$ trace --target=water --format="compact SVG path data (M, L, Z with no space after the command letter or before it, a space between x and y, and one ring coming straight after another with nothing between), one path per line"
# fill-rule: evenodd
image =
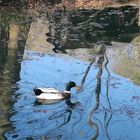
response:
M115 37L110 36L111 31L105 28L106 32L105 34L100 34L101 29L97 29L96 39L86 38L87 33L80 29L73 31L77 27L82 25L71 25L72 31L66 32L71 30L65 24L65 31L61 30L61 24L58 18L54 19L53 24L49 22L51 21L40 18L28 25L9 24L11 28L3 28L3 33L1 25L1 39L3 40L0 46L0 87L1 91L0 102L0 110L1 114L0 127L0 139L15 140L25 140L29 139L40 140L48 139L53 140L57 139L66 140L83 140L87 139L108 140L114 140L121 139L125 140L132 139L139 140L140 118L140 113L139 109L140 103L140 94L139 52L139 47L136 43L132 44L132 40L139 35L138 29L140 27L135 23L131 26L134 30L125 36L120 28L119 33L114 31L117 36ZM65 100L55 103L49 104L43 101L41 102L37 101L33 91L33 87L55 87L61 91L65 90L65 86L68 81L75 81L77 84L82 86L82 90L78 92L72 88L71 94L72 93L70 100ZM85 29L90 29L89 36L92 36L93 32L91 26ZM91 18L93 15L93 10L89 15L89 11L85 11ZM21 29L25 36L20 35L21 38L18 38ZM121 41L116 43L111 40ZM127 7L125 13L129 9L131 7ZM69 37L69 41L63 36ZM70 16L74 16L73 12ZM120 27L124 30L123 26Z
M79 60L72 57L67 56L51 55L39 56L35 52L30 52L31 60L26 60L22 61L20 75L21 80L17 82L18 89L16 92L15 103L13 104L13 108L14 112L10 118L12 125L15 129L5 133L5 137L9 139L26 139L30 137L34 139L46 138L53 139L93 139L98 136L98 139L115 139L119 138L124 139L133 138L137 139L140 137L137 133L139 129L139 121L140 117L139 110L139 102L140 98L139 94L140 90L140 87L135 85L129 80L114 73L110 71L109 73L103 66L94 65L90 67L90 70L83 85L82 91L78 93L73 90L72 93L71 102L77 102L81 103L72 108L67 104L66 104L65 100L54 104L47 105L38 103L33 92L33 88L36 86L40 86L55 87L62 91L65 89L65 83L70 80L74 81L79 85L80 85L88 66L90 63ZM97 73L99 74L97 78ZM102 73L99 72L102 70Z

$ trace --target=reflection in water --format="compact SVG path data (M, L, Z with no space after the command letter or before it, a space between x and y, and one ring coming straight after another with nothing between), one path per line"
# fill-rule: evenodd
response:
M114 50L110 49L108 52L108 53L112 53L113 55L108 59L113 60L111 61L116 63L111 63L111 66L114 72L118 74L128 78L132 80L135 84L140 85L140 56L139 58L140 54L140 49L139 45L133 45L133 46L128 44L128 47L124 46L123 48L121 47L120 47L117 49L112 49ZM118 57L119 55L119 59Z
M16 82L20 80L20 74L19 76L20 70L20 62L21 62L24 50L25 42L25 38L22 38L22 37L21 33L25 26L17 24L16 22L13 23L9 20L13 20L12 17L8 18L8 15L5 15L2 11L0 14L1 19L0 20L0 90L1 94L0 99L0 114L1 112L0 121L0 139L4 139L2 135L3 135L3 133L9 129L12 129L11 122L10 124L9 118L13 112L11 108L15 99L14 100L13 94L18 88L16 84ZM19 38L20 36L20 40Z
M1 40L0 43L0 62L1 72L4 64L5 64L7 57L8 52L7 47L8 43L7 40L8 42L7 32L6 34L4 29L1 29L0 40Z
M71 102L71 99L69 98L66 99L64 99L66 104L67 104L68 108L59 110L60 111L56 111L49 116L48 119L48 120L52 121L57 123L56 124L54 128L52 129L50 129L47 131L47 135L46 133L44 138L43 136L42 139L47 138L52 138L50 139L55 138L62 138L63 136L62 134L56 135L58 136L53 136L54 132L61 128L62 127L68 124L68 122L69 124L72 117L72 109L73 109L78 106L79 106L79 102L74 102L76 103ZM38 103L37 101L36 103L37 105L41 105L46 104L45 102L39 102L39 104ZM48 102L46 103L49 105ZM42 101L41 99L40 101Z
M54 21L53 25L50 25L49 27L49 31L50 32L46 33L47 39L48 42L54 45L54 48L52 50L56 53L61 52L65 54L67 54L66 50L64 49L66 49L66 45L68 38L67 34L68 34L67 24L68 24L70 23L66 23L69 21L68 16L66 13L65 9L64 7L64 11L59 11L61 12L60 15L62 18L60 19L60 23L58 24L56 20L56 24L53 18L54 17L56 16L50 15L51 19L50 17L51 22L52 20Z
M100 52L101 53L97 62L98 68L99 68L97 74L96 79L97 77L97 84L95 90L95 96L96 102L93 108L90 113L88 122L90 126L94 128L96 132L94 136L92 138L93 140L97 139L97 138L99 134L99 127L97 122L96 124L96 121L100 121L95 117L93 116L99 107L100 104L102 105L102 103L100 103L100 97L101 89L101 80L102 76L101 78L103 71L103 63L106 58L106 62L105 65L104 65L108 75L106 82L106 94L107 100L109 107L110 111L111 109L111 104L110 102L108 92L109 94L109 84L110 74L108 69L107 66L109 62L109 61L106 55L106 49L104 45L102 45L102 48ZM108 133L108 129L109 123L112 117L112 113L105 111L104 119L104 123L105 131L107 138L110 139L110 137ZM94 117L94 122L92 118Z
M86 80L86 78L89 72L91 67L95 61L95 58L93 58L91 62L89 64L85 72L85 74L82 79L81 82L81 86L82 88Z
M54 120L63 118L64 119L62 123L63 124L57 124L59 125L54 128L57 129L67 124L67 122L68 124L71 118L72 112L72 110L70 109L65 109L67 110L62 110L58 112L56 112L48 118L50 119L48 120L52 120L56 119ZM48 132L49 134L52 132Z
M56 124L54 128L49 127L51 128L49 129L48 129L47 133L46 133L44 138L53 138L54 137L55 138L60 137L60 138L64 135L60 133L59 135L55 135L55 136L52 134L56 132L54 131L56 131L60 128L67 124L67 122L68 124L71 118L72 112L72 110L70 109L63 109L65 110L56 111L48 117L49 122L50 121L53 121L55 123L56 121Z
M0 122L1 133L9 140L13 139L17 140L28 139L65 139L69 140L74 139L78 140L91 139L121 139L139 139L138 131L140 131L140 115L139 111L140 101L140 95L139 97L140 88L127 79L115 74L107 68L112 60L108 59L107 49L103 44L97 55L93 55L96 51L89 49L91 56L90 62L85 59L84 61L68 56L69 52L67 49L73 49L80 48L81 53L83 48L91 48L96 47L91 43L95 43L99 40L104 40L107 42L113 39L120 40L122 39L120 35L127 33L137 32L138 27L137 20L138 9L132 6L125 6L127 7L115 8L106 8L102 11L94 10L80 10L63 13L63 11L58 12L54 12L51 18L52 22L50 20L51 27L48 33L45 28L48 24L43 28L39 28L33 29L38 32L38 33L45 30L46 36L44 32L43 37L53 44L51 47L57 53L61 52L66 54L42 54L37 52L25 50L26 59L22 60L21 67L20 69L20 63L22 58L25 42L20 41L16 38L20 33L20 29L18 24L8 26L7 30L3 29L1 31L0 37L4 40L0 42L0 52L2 53L0 63L0 72L1 98L0 111L3 113ZM63 100L54 104L49 104L44 101L42 103L37 101L32 91L35 86L54 86L63 89L65 81L73 80L81 84L83 88L80 93L73 93L71 99ZM125 14L128 15L129 12L131 18L126 19ZM114 32L109 30L115 27L116 31ZM133 37L131 35L130 40L124 40L129 42ZM37 43L33 39L31 43ZM30 28L30 32L32 33L33 28ZM15 98L13 103L11 97ZM115 24L117 20L120 24ZM42 42L42 37L41 35L40 43ZM7 112L3 112L4 107ZM125 23L129 26L124 27ZM35 44L32 44L31 50ZM23 44L22 48L18 47ZM16 31L14 32L10 27ZM108 40L109 36L112 38ZM42 48L39 46L38 50ZM95 64L97 59L97 66ZM113 38L111 35L114 33ZM128 32L127 29L131 29ZM8 40L11 40L11 44ZM39 37L34 35L36 38Z
M48 104L54 104L63 100L64 99L60 100L61 99L55 100L57 99L51 100L40 99L36 99L35 105Z
M58 129L59 129L65 125L68 125L66 124L70 123L70 121L72 118L72 114L73 110L71 109L75 109L74 108L79 106L79 102L73 103L71 102L70 98L69 98L65 100L66 104L67 104L68 108L64 110L56 111L50 116L49 115L49 120L55 120L57 122L55 128L52 130L50 130L46 133L48 133L47 136L48 138L49 136L50 135L54 135L50 133L54 133L52 132ZM61 121L59 124L58 122L61 120ZM73 133L69 134L72 135L72 134Z
M110 73L107 67L107 66L109 62L108 57L107 59L106 50L104 54L106 60L105 67L105 68L107 72L106 87L106 95L109 108L110 112L112 108L111 109L111 105L109 97L109 89L110 77ZM108 139L109 140L111 139L109 135L108 130L109 123L112 117L112 113L107 111L106 110L104 118L104 122L105 132Z
M27 54L33 57L38 59L24 60L22 63L21 75L21 80L18 82L20 89L16 90L19 97L17 101L13 107L16 111L11 117L12 124L15 128L12 130L5 133L5 136L10 139L10 138L17 137L17 139L25 139L29 138L36 139L42 138L47 139L89 139L111 139L115 136L116 137L120 137L111 131L113 130L116 131L116 127L115 123L119 122L117 126L119 130L123 124L119 124L123 118L125 124L126 120L128 124L129 130L132 126L130 119L128 123L127 119L127 115L124 114L125 108L123 111L121 106L125 107L124 100L128 100L128 107L130 103L133 105L137 102L131 102L132 97L134 93L132 89L134 88L131 83L125 80L125 79L114 74L108 70L109 61L107 58L106 51L105 47L102 47L102 51L97 57L97 65L92 65L92 66L88 63L63 55L58 57L57 55L51 55L37 56L37 53L29 53ZM84 82L83 90L79 93L74 93L71 98L54 104L34 104L36 99L32 92L32 88L36 85L46 85L51 86L57 85L59 89L64 89L64 84L61 85L62 79L69 80L69 77L72 81L74 79L78 84L85 75L85 73L76 76L74 73L86 72L90 65L89 69ZM125 86L131 87L131 94L124 89L122 85L114 90L113 84L118 82L124 82ZM33 74L39 71L41 73L35 77ZM88 82L91 84L92 88L86 86ZM135 87L137 93L140 89ZM125 91L125 96L121 93ZM93 77L96 77L96 80L93 80ZM92 90L95 85L95 91ZM128 135L127 131L124 136ZM79 109L79 107L79 101L81 105ZM56 70L61 68L61 71ZM132 125L136 128L139 127ZM119 133L123 132L118 130ZM34 69L34 73L33 73L32 69ZM48 77L45 80L44 77ZM43 67L38 67L43 65ZM114 80L111 78L114 77ZM92 80L92 83L89 82ZM117 116L121 116L120 118Z
M68 105L69 108L73 108L80 105L80 102L74 102L76 103L71 102L70 98L68 98L65 100L67 105Z
M63 53L69 53L65 50L67 49L88 48L93 48L93 43L95 43L103 41L107 44L111 44L112 40L124 42L131 42L134 37L138 36L139 32L138 19L139 21L139 9L133 6L129 6L125 5L127 6L115 7L108 7L101 10L102 9L93 9L91 10L85 9L69 11L64 9L65 10L55 10L50 14L48 19L50 23L49 30L50 31L46 33L47 39L47 41L54 45L54 47L52 50L56 53L60 52Z
M97 78L97 84L95 90L95 95L96 101L95 105L91 111L89 115L89 119L88 121L90 122L88 122L91 127L95 128L96 133L95 134L92 138L93 140L97 138L99 134L99 128L97 123L93 121L92 116L93 118L93 115L99 107L100 101L101 86L101 78L103 69L102 71L102 65L104 61L104 59L105 47L102 47L102 50L98 60L97 63L99 69L98 70L96 78Z
M46 105L44 104L48 105L57 103L63 101L61 100L65 100L66 103L69 108L73 108L78 105L80 105L80 103L78 102L75 103L71 102L70 97L63 99L59 100L61 99L55 100L57 99L52 100L38 99L36 99L35 104L36 105L41 105L43 104Z

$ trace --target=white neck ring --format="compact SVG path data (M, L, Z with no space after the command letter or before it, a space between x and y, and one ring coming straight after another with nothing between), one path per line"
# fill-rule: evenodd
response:
M70 91L65 90L64 93L69 93L70 95Z

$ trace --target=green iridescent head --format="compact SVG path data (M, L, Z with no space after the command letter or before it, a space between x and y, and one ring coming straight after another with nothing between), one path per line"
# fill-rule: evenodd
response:
M70 89L77 86L75 82L71 81L67 83L66 86L66 90L68 91L72 90Z

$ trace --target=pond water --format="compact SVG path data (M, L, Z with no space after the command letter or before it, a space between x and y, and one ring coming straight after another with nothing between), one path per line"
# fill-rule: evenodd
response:
M43 20L40 19L33 22L30 26L22 27L23 32L29 35L26 39L21 36L17 40L17 34L19 37L19 30L18 25L10 25L9 30L1 28L1 36L2 41L0 45L0 87L1 91L0 102L0 110L1 114L0 127L0 139L15 140L53 140L57 139L66 140L83 140L87 139L108 140L129 140L139 140L140 122L140 94L140 76L139 69L140 71L139 55L140 49L138 44L133 44L132 40L139 35L138 28L139 28L138 23L131 34L125 36L120 28L116 38L109 35L113 32L108 29L112 23L111 21L104 29L107 32L103 35L98 33L102 30L98 28L97 32L96 40L87 38L87 36L94 36L92 25L84 31L76 28L81 21L84 25L83 21L78 20L78 25L75 20L74 26L71 32L60 33L60 21L57 21L59 25L55 25L56 19L52 26ZM37 101L33 91L34 87L55 87L61 91L65 90L65 86L68 81L75 81L77 85L82 86L81 90L77 91L73 89L71 91L72 97L68 100L63 100L59 102L49 104L45 101ZM66 33L70 40L64 43L67 47L60 46L60 40ZM58 33L48 34L49 29ZM87 10L85 15L92 16ZM13 34L7 36L7 32ZM69 28L64 28L68 31L70 31ZM115 40L119 41L121 42L112 42ZM70 14L73 18L74 13ZM88 29L90 32L86 33ZM83 37L82 34L87 35ZM121 28L123 29L124 24ZM124 20L129 20L128 18Z

